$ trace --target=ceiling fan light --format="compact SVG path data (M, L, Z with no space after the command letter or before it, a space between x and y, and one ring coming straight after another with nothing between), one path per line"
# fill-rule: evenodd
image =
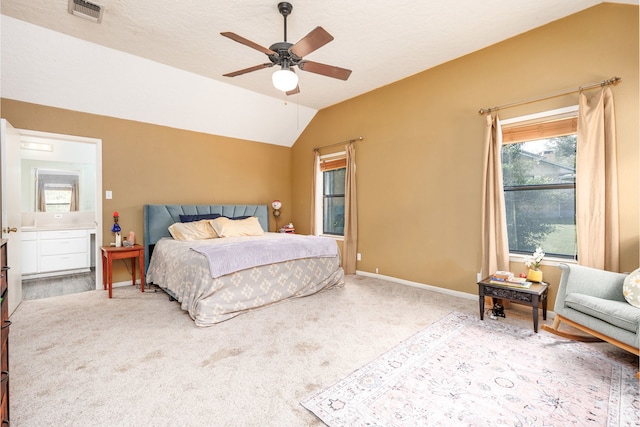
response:
M290 91L296 88L298 84L298 78L297 74L289 69L281 69L274 72L272 76L272 80L275 87L276 88L281 91L286 92Z

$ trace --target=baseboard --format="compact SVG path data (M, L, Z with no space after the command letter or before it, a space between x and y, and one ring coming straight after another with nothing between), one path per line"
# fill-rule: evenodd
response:
M112 287L114 288L116 287L133 286L132 281L130 280L123 282L116 282L112 283ZM140 286L140 281L138 278L136 281L136 286Z
M356 275L360 275L384 280L408 286L410 286L441 293L453 296L476 301L478 300L478 294L472 294L468 293L435 286L406 280L394 277L362 271L356 270ZM555 312L548 309L547 312L547 319L555 319Z
M400 279L395 277L378 274L362 271L357 270L355 275L360 275L375 278L377 278L404 285L409 286L420 288L441 293L466 299L475 300L477 301L478 295L444 288L426 284L410 281L404 279Z

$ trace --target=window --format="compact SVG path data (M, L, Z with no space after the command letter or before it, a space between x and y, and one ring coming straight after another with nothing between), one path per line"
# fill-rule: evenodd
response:
M317 221L323 222L315 227L318 230L322 230L322 234L340 236L344 235L345 190L346 162L345 152L324 156L320 158L320 170L316 172L319 174L317 181L318 187L316 204L318 211L316 214Z
M69 212L71 203L72 187L70 184L45 184L44 188L45 208L45 212Z
M78 210L78 186L79 176L78 172L70 171L36 170L36 176L37 184L36 188L37 211L42 212L69 212Z
M512 122L503 126L502 164L509 247L510 253L532 253L538 245L549 255L560 257L577 258L577 248L575 204L575 175L577 119L574 112L568 116L547 118L543 121L527 122Z

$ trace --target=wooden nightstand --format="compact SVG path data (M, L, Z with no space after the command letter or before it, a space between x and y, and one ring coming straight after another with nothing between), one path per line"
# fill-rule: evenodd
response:
M103 274L103 288L106 290L108 286L109 298L112 298L112 266L113 260L131 258L132 272L132 279L134 287L136 283L136 259L137 257L141 278L141 291L144 292L144 286L145 282L144 273L144 247L136 243L134 246L128 247L101 246Z

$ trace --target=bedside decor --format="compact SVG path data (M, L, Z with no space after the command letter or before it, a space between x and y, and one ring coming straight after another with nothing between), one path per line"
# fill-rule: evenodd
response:
M113 214L113 217L114 223L111 229L111 232L114 233L115 237L115 247L120 247L122 246L121 235L121 228L118 223L119 219L119 214L116 210Z
M527 276L527 280L534 282L542 282L543 275L541 270L539 268L543 259L545 254L541 247L537 247L535 251L532 256L526 256L524 262L524 263L529 269Z
M277 200L273 200L272 205L273 210L273 214L275 218L276 228L276 230L278 230L278 226L277 226L279 215L280 217L280 209L282 205L282 204L279 200L275 199Z

